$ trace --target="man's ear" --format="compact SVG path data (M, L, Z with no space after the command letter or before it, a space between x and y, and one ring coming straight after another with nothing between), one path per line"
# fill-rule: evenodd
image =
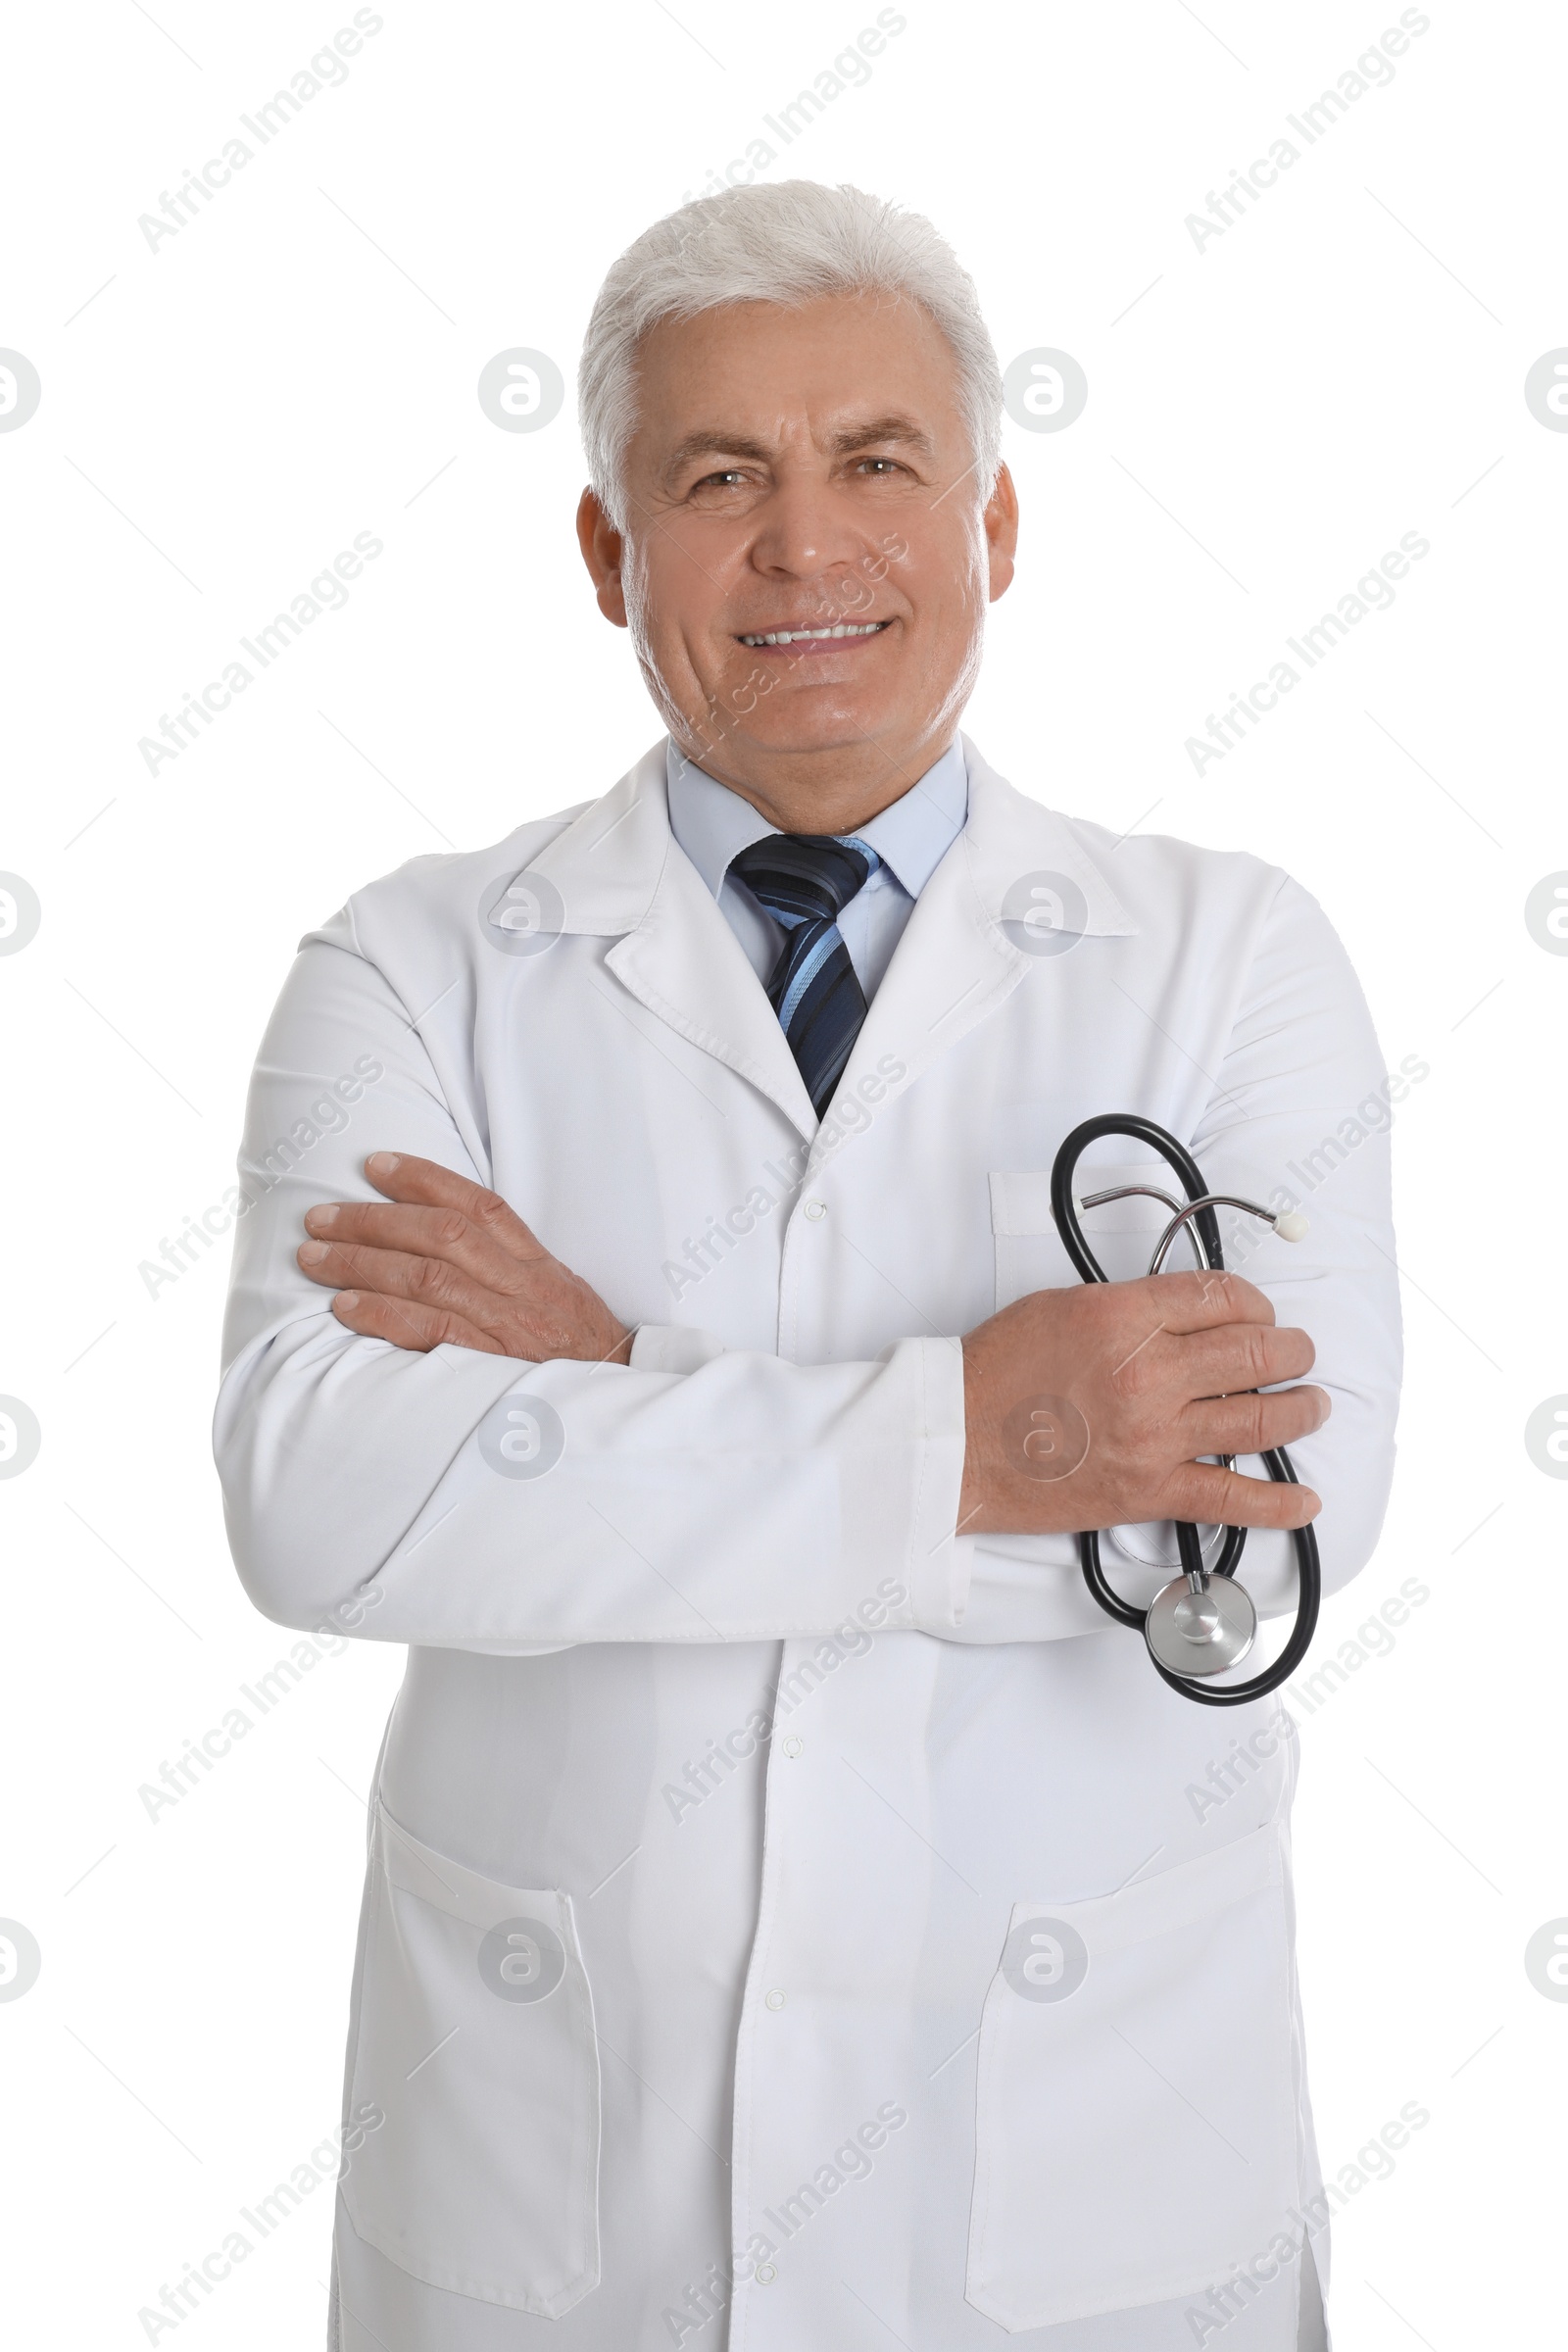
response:
M992 492L983 513L983 522L989 549L989 598L994 602L1004 594L1013 578L1019 520L1017 494L1007 467L1004 464L999 468Z
M576 530L583 558L595 586L600 611L615 625L625 628L628 624L621 578L622 535L613 527L592 488L584 488L577 512Z

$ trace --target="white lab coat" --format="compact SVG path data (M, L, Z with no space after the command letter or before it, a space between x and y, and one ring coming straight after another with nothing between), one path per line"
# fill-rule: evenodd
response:
M1312 1231L1294 1250L1268 1233L1231 1256L1312 1335L1334 1416L1295 1456L1325 1500L1318 1528L1329 1591L1368 1560L1388 1494L1399 1355L1380 1053L1346 955L1313 900L1258 859L1070 821L1013 791L968 746L970 815L916 905L820 1131L763 988L668 827L662 744L606 796L476 854L419 858L364 891L302 946L263 1046L251 1101L217 1446L239 1573L268 1616L411 1645L377 1777L351 2026L332 2340L346 2352L826 2351L902 2341L915 2352L974 2352L1011 2333L1057 2352L1149 2352L1222 2336L1227 2352L1295 2348L1303 2218L1318 2187L1293 1955L1287 1823L1295 1755L1271 1702L1226 1714L1184 1701L1084 1593L1071 1538L954 1540L963 1440L959 1335L1023 1291L1075 1280L1049 1216L1048 1172L1062 1135L1095 1112L1140 1110L1190 1144L1213 1188L1303 1200ZM401 1350L348 1333L293 1262L307 1204L369 1195L362 1159L377 1147L422 1153L490 1184L640 1332L630 1368ZM1068 952L1040 954L1000 919L1010 887L1042 873L1081 927ZM559 893L564 928L548 949L486 918L519 868ZM1088 1213L1112 1275L1142 1272L1162 1212L1146 1204ZM1244 1572L1271 1610L1294 1591L1284 1538L1251 1538ZM1170 1572L1106 1544L1112 1575L1145 1598ZM1142 1162L1116 1142L1085 1158L1079 1190Z

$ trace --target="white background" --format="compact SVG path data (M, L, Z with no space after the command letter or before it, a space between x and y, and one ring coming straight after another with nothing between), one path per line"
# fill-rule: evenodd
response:
M42 376L38 414L0 441L7 700L1 858L42 900L39 936L0 964L9 1261L0 1380L42 1423L37 1462L3 1484L5 1834L0 1909L38 1937L42 1975L1 2013L10 2331L20 2343L143 2344L139 2315L336 2123L368 1783L402 1655L363 1642L325 1660L181 1801L151 1818L137 1793L292 1642L248 1606L228 1564L208 1438L227 1244L151 1296L138 1267L229 1185L250 1058L298 936L373 874L605 790L658 733L626 646L597 614L570 535L583 469L570 405L536 434L498 431L474 396L483 363L516 344L551 353L569 379L596 284L630 237L724 167L877 16L871 0L799 0L786 11L620 0L582 10L388 4L353 65L156 252L137 224L353 16L329 0L250 10L96 0L12 22L0 155L9 236L0 333ZM1526 932L1526 894L1567 862L1559 720L1567 440L1526 408L1526 369L1568 339L1561 228L1565 20L1549 7L1435 4L1396 69L1309 148L1286 128L1400 13L1377 0L1288 11L1231 0L989 6L911 0L883 56L768 168L889 193L931 214L976 274L1001 355L1061 347L1087 370L1089 407L1065 432L1005 431L1025 514L1018 583L998 611L968 731L1022 788L1074 813L1261 852L1320 896L1358 964L1388 1056L1429 1063L1395 1131L1410 1366L1395 1498L1378 1556L1325 1618L1323 1658L1413 1575L1431 1590L1394 1642L1301 1720L1300 1946L1320 2143L1330 2177L1411 2100L1432 2119L1335 2225L1339 2348L1540 2341L1555 2317L1567 2010L1526 1980L1526 1940L1568 1907L1560 1784L1563 1488L1526 1456L1526 1416L1568 1385L1560 1216L1562 1011L1568 964ZM172 2334L239 2352L320 2340L332 2194L323 2185ZM1197 775L1184 744L1409 531L1431 551L1240 747ZM136 747L363 531L385 552L191 747L151 773ZM1242 220L1198 249L1184 219L1283 133L1302 155Z

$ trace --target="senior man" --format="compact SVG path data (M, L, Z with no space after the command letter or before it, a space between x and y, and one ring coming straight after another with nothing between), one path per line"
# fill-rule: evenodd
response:
M1001 379L971 283L928 222L855 191L796 183L727 192L658 222L612 269L591 317L580 379L591 477L577 527L602 612L629 634L667 735L609 792L574 771L530 787L575 804L478 853L421 858L364 890L302 945L260 1054L240 1167L252 1205L240 1228L217 1440L239 1572L267 1615L410 1645L376 1776L352 2014L330 2329L334 2352L980 2350L1011 2334L1059 2352L1288 2352L1322 2344L1323 2195L1304 2086L1287 1842L1295 1748L1272 1703L1222 1713L1187 1702L1084 1592L1073 1531L1100 1527L1120 1589L1145 1602L1173 1570L1172 1519L1249 1528L1248 1580L1269 1613L1292 1602L1291 1529L1315 1516L1331 1591L1370 1556L1387 1497L1398 1360L1386 1153L1390 1084L1348 958L1313 900L1254 857L1102 831L1004 783L957 728L979 665L985 608L1011 579L1018 510L999 450ZM1314 1170L1308 1241L1249 1240L1246 1276L1142 1275L1163 1211L1137 1200L1087 1215L1111 1283L1081 1287L1052 1224L1048 1171L1066 1132L1104 1111L1145 1113L1192 1147L1213 1188L1294 1206ZM1092 1435L1072 1475L1043 1480L1014 1438L1039 1397L1066 1398ZM1148 1178L1150 1159L1123 1141L1083 1163L1082 1191ZM1302 1487L1270 1485L1250 1456L1298 1440ZM1045 746L1025 782L1070 796Z

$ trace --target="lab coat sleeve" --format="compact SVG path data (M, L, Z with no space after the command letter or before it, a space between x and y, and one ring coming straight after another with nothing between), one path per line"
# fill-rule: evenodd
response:
M522 1361L450 1346L422 1354L350 1333L294 1260L306 1207L321 1200L373 1199L363 1158L378 1148L421 1154L483 1182L479 1111L442 1084L414 1015L357 943L347 913L302 947L270 1025L253 1079L239 1168L241 1193L215 1441L233 1556L249 1595L270 1619L299 1627L329 1620L360 1637L512 1653L595 1642L723 1642L825 1634L849 1621L942 1632L958 1609L955 1524L963 1449L961 1352L945 1339L904 1339L877 1360L800 1368L770 1355L705 1348L693 1333L642 1332L631 1367Z
M1388 1071L1354 968L1320 905L1293 879L1282 874L1211 1040L1190 1029L1194 1090L1183 1126L1209 1189L1305 1212L1308 1235L1289 1245L1256 1220L1220 1212L1227 1264L1268 1295L1279 1322L1304 1328L1316 1348L1309 1380L1329 1392L1333 1410L1323 1428L1288 1448L1298 1475L1323 1501L1315 1523L1325 1598L1345 1586L1369 1562L1379 1538L1392 1481L1401 1363L1401 1326L1391 1202L1391 1127L1428 1068L1415 1054ZM961 1538L956 1547L968 1590L956 1638L978 1642L1103 1631L1107 1621L1083 1585L1074 1537ZM1294 1544L1283 1531L1249 1532L1240 1572L1262 1616L1294 1611L1298 1587ZM1102 1538L1102 1560L1115 1588L1143 1604L1172 1571L1148 1568L1107 1534ZM1215 991L1218 972L1200 972L1192 992ZM1243 1457L1235 1465L1244 1475L1264 1476L1260 1460Z

